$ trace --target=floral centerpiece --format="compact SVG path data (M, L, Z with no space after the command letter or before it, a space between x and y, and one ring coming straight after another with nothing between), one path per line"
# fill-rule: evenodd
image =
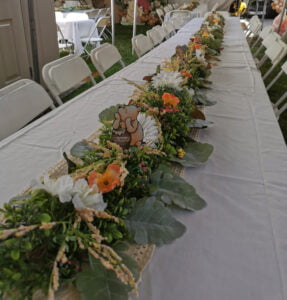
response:
M218 53L216 43L203 43L207 34L214 40L223 41L215 35L223 26L223 19L217 15L213 15L213 21L219 18L220 22L211 22L209 18L187 46L177 46L175 56L159 65L156 75L147 77L147 84L140 86L131 82L137 89L127 105L117 105L104 110L98 116L103 125L95 137L81 141L72 147L70 156L64 155L69 173L52 179L49 173L32 182L30 189L22 195L14 198L1 209L1 214L4 220L0 226L0 255L0 295L16 299L29 299L41 289L50 299L54 299L56 292L61 288L72 285L83 299L105 299L109 295L109 299L128 299L129 292L136 289L136 282L138 278L138 267L134 260L125 252L131 243L161 245L170 243L185 233L185 226L172 216L169 207L193 211L202 209L207 203L197 194L196 189L174 172L173 166L196 167L206 162L213 151L212 145L195 141L190 135L191 128L204 128L210 126L199 107L215 104L205 97L201 89L209 85L208 77L214 60Z

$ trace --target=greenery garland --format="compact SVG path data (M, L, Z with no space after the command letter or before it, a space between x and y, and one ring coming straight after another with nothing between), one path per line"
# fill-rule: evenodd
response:
M69 168L69 174L54 180L46 176L42 180L33 182L31 191L6 203L0 212L5 220L0 226L0 296L6 295L14 299L31 299L33 294L40 289L48 294L49 300L60 287L73 282L84 299L106 299L106 292L111 295L109 299L128 299L128 294L131 290L136 289L137 267L134 261L124 253L129 243L162 245L173 241L185 232L185 226L173 218L168 208L172 206L193 211L203 208L206 204L191 185L172 171L171 167L174 163L189 167L194 167L206 162L213 150L212 145L196 142L189 137L190 128L204 128L210 125L198 107L215 103L206 97L202 91L210 83L207 79L221 49L224 22L223 17L218 14L210 14L199 31L186 46L177 46L175 55L170 59L163 62L157 69L157 74L146 78L147 84L140 86L133 83L137 88L129 104L137 107L145 121L156 134L150 141L124 149L113 142L113 124L115 113L126 106L118 105L105 110L99 116L103 126L100 131L97 142L84 140L76 144L71 150L72 156L79 158L77 164L65 155ZM108 287L107 291L99 288L104 284Z

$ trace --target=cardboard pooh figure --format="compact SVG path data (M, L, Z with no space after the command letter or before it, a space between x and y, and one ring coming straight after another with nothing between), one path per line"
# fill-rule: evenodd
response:
M118 109L118 112L115 113L115 119L113 124L113 128L112 139L115 143L119 144L121 147L125 148L129 145L130 146L137 146L141 145L143 138L143 129L140 123L137 119L140 109L134 105L128 105Z

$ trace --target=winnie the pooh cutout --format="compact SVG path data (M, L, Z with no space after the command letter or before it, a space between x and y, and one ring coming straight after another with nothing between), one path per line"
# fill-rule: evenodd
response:
M155 121L152 117L148 116L144 113L140 113L140 108L135 105L126 105L119 108L115 114L115 118L113 123L112 140L114 142L120 146L124 149L134 146L138 147L144 144L149 144L152 148L156 147L156 143L159 137L159 130L157 125Z

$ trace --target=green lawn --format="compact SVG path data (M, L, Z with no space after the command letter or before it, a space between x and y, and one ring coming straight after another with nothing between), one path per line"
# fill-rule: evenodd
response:
M122 56L124 62L127 65L133 62L137 59L137 55L132 55L132 48L131 44L132 30L132 26L124 26L116 23L115 28L115 34L116 38L115 45L118 49ZM276 84L272 87L268 93L271 101L274 103L287 89L287 76L285 73ZM287 110L280 116L279 123L286 142L287 142ZM91 87L92 83L87 83L63 99L64 102L74 97L85 90ZM109 70L105 73L106 77L110 76L116 72L121 68L120 64L114 66ZM267 79L265 83L267 85L274 77L280 70L281 64L274 71ZM146 26L137 26L137 34L144 33L152 27ZM261 70L263 74L270 67L270 63L266 62ZM87 62L91 70L94 72L96 71L89 58ZM95 79L98 83L102 80L98 75ZM259 56L259 57L263 57L263 50ZM105 42L111 43L111 40L105 40ZM253 52L256 50L254 48ZM282 61L286 61L286 59Z

